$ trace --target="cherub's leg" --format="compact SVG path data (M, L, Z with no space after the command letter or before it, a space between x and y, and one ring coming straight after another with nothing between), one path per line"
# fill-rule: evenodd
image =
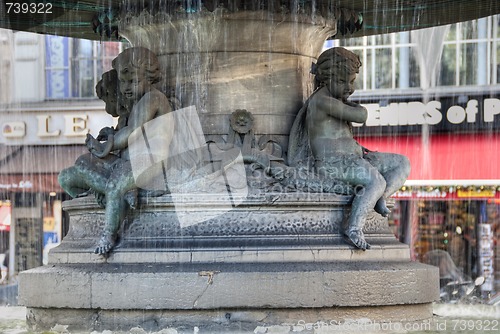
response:
M127 202L124 195L128 191L136 187L134 181L132 173L128 169L127 171L119 170L108 181L105 194L106 194L105 223L103 234L95 251L96 254L105 255L110 252L112 248L116 245L117 237L117 233L121 223L125 217L127 209Z
M349 166L338 164L328 166L326 163L324 167L317 163L317 169L320 174L325 174L326 177L329 172L337 177L340 175L342 180L354 186L357 190L353 199L350 216L349 216L347 229L344 233L349 240L357 247L363 250L370 248L364 237L363 228L367 217L369 213L383 194L386 187L386 182L380 173L370 163L359 157L359 159L353 160L346 162Z
M396 192L403 185L410 173L410 164L408 158L402 155L390 153L371 152L365 155L365 159L369 161L380 173L384 178L386 182L386 188L381 198L377 202L374 208L376 212L380 213L383 216L387 216L390 212L386 205L386 199Z
M72 198L76 198L81 194L88 191L90 187L85 181L82 176L78 171L78 169L73 166L61 171L58 176L58 181L61 186Z
M111 165L118 159L115 156L103 159L95 158L91 154L87 154L79 157L75 163L73 168L77 170L81 178L84 180L88 187L95 191L97 193L104 194L108 180L111 176L110 169L111 171Z
M389 208L387 206L386 200L384 196L381 196L375 205L374 208L375 211L384 217L388 217L388 216L391 212Z
M363 186L363 188L355 194L352 204L351 212L348 223L348 228L345 233L348 238L353 242L355 246L363 250L369 249L370 245L365 241L363 229L366 219L369 213L374 207L377 202L381 197L385 188L385 182L381 175L372 178L362 179L358 179L356 183L358 185Z

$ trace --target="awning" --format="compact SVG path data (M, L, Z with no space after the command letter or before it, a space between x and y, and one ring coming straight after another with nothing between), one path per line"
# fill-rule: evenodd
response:
M78 157L83 154L88 153L88 150L85 145L64 145L42 146L19 146L15 149L5 145L0 145L0 170L0 174L43 174L58 173L63 169L73 165Z
M0 192L28 192L32 193L43 192L49 193L50 192L61 192L63 191L58 182L57 178L58 174L54 173L52 174L16 174L4 175L0 174Z
M449 134L441 135L431 135L426 144L421 136L400 136L368 137L359 138L358 142L367 148L374 151L399 153L409 157L411 164L411 173L406 184L413 185L500 185L500 134L496 133L484 134Z
M88 151L84 145L62 146L22 146L12 149L0 144L0 154L3 150L0 161L0 192L62 192L57 180L58 173L63 169L72 166L80 155L88 153Z

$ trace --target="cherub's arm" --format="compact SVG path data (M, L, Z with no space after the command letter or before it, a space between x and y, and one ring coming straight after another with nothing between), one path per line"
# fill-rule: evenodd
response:
M106 141L102 143L97 139L93 137L89 132L86 137L85 143L90 152L95 156L99 158L103 158L107 156L113 149L113 145L114 141L113 135L111 134L108 136Z
M116 129L113 127L105 127L101 129L97 137L95 139L92 135L88 134L85 143L90 152L96 157L103 158L113 151L118 149L114 143L114 135L122 128L127 124L127 116L120 116L118 122Z
M334 98L330 96L322 95L317 95L315 100L316 108L323 111L330 116L346 121L360 123L364 123L367 119L367 110L362 106L358 104L351 102L345 103L338 99Z
M128 139L132 132L154 118L158 115L161 115L171 111L167 98L161 92L155 92L144 95L141 100L137 102L129 116L127 125L115 132L114 137L114 150L125 149L128 145Z
M104 141L108 139L110 135L111 136L114 135L115 131L116 130L112 127L105 127L100 130L98 136L95 138L99 141Z
M153 106L149 103L140 103L141 101L134 107L133 111L130 115L129 120L127 125L121 128L115 132L114 137L114 150L120 150L124 149L128 147L128 139L134 130L140 127L148 121L152 119L147 117L153 110Z

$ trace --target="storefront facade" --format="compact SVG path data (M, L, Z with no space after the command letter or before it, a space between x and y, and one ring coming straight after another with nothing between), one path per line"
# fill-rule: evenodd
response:
M61 170L74 164L77 157L88 152L84 144L86 133L97 135L101 127L114 125L113 118L104 111L104 103L95 96L95 86L102 73L111 68L111 60L120 52L121 43L102 43L56 36L49 36L4 30L0 30L0 75L2 79L0 84L0 164L0 253L8 257L9 276L13 282L17 273L46 263L48 250L58 244L68 229L61 202L69 198L59 186L57 176Z
M455 271L470 281L480 277L485 279L476 296L486 301L500 291L500 251L498 246L500 218L500 100L500 91L494 87L484 87L482 91L472 90L467 94L461 89L456 90L435 88L433 94L401 96L358 97L358 101L366 106L369 114L367 123L355 129L359 142L370 150L399 153L408 157L411 161L412 171L404 187L394 195L396 207L391 219L396 237L410 245L413 260L429 262L429 258L446 254ZM443 271L443 277L450 276L448 269Z
M395 205L390 221L398 238L409 245L414 260L430 262L440 267L444 284L448 278L462 276L470 280L481 277L486 279L475 295L485 301L500 291L500 252L498 247L500 216L500 78L500 15L477 20L416 31L332 41L327 46L343 46L358 54L363 65L356 81L356 91L351 98L368 109L368 122L353 128L358 141L370 150L403 154L410 159L412 171L404 187L394 195ZM428 260L433 257L447 259L447 267Z
M498 272L495 271L499 261L499 250L497 245L500 207L499 191L485 190L478 188L471 190L450 190L445 188L434 190L418 190L414 189L397 192L396 197L396 215L393 215L392 220L395 235L402 241L410 245L413 259L422 262L428 262L430 257L441 251L447 252L455 268L463 275L462 279L469 281L483 276L485 280L478 293L483 299L490 299L498 290ZM443 277L451 274L444 272ZM496 194L490 197L492 193Z
M9 208L10 222L6 222L0 246L0 253L6 253L9 249L10 259L10 273L14 276L20 271L39 266L47 262L47 252L61 241L68 227L62 211L62 201L69 198L61 188L57 180L58 173L63 169L73 165L77 157L89 152L83 144L87 133L97 134L101 127L114 125L111 117L104 112L102 104L96 101L88 105L77 104L75 105L61 104L56 108L42 104L25 106L23 110L12 110L4 111L0 126L0 149L2 156L0 163L0 200ZM71 109L78 108L78 113Z

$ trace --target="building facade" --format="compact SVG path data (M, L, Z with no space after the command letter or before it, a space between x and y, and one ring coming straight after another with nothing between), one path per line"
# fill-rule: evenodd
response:
M121 51L121 43L102 43L56 36L41 35L0 29L0 242L0 254L7 254L11 279L20 271L45 264L48 250L58 244L69 228L62 209L62 201L68 198L57 183L57 176L59 171L72 165L79 155L88 152L83 144L87 133L97 134L102 127L113 125L113 120L104 110L104 104L96 98L95 86L104 71L111 69L111 60Z
M500 251L498 246L500 218L500 160L499 155L500 143L500 16L491 17L447 26L393 34L332 41L326 46L343 46L358 54L363 65L357 79L357 91L352 98L366 107L369 115L366 123L357 127L355 131L361 144L372 150L400 153L410 157L412 172L404 187L395 195L396 205L392 218L396 236L410 245L413 259L428 262L430 257L446 253L453 266L467 279L486 278L478 294L486 300L500 291ZM443 270L443 278L450 274Z

